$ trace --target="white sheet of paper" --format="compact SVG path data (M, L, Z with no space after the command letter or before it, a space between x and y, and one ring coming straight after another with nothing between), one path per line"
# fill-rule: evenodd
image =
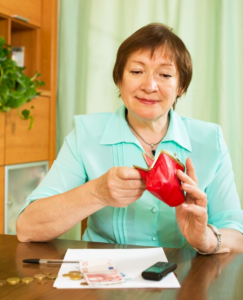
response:
M139 249L68 249L65 256L64 260L74 261L98 259L105 259L109 258L113 260L119 272L120 272L131 278L131 279L123 283L105 286L94 286L80 285L81 282L85 282L84 279L75 282L68 277L64 277L61 275L68 273L73 270L79 270L79 264L73 263L72 264L66 263L62 264L57 278L55 281L53 286L57 288L69 288L92 289L102 289L133 288L179 288L180 285L174 273L170 273L160 281L156 281L146 280L142 278L141 273L146 269L159 261L168 262L165 254L162 248L143 248Z

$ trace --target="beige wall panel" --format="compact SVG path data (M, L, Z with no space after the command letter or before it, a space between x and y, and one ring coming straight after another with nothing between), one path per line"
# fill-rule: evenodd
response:
M58 3L57 0L42 0L42 11L45 11L46 13L42 15L41 45L40 49L41 73L41 78L46 84L43 88L51 92L50 113L50 163L50 167L53 162L56 156L56 102L57 80L57 26L58 22L57 11L57 7Z

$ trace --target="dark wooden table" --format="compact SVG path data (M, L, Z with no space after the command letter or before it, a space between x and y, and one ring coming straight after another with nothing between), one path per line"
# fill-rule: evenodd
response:
M196 255L195 251L191 250L169 249L165 247L165 252L169 261L178 263L178 267L175 273L181 285L181 289L119 289L115 290L109 289L102 290L60 289L53 288L53 281L50 280L46 285L39 285L36 280L28 285L21 283L13 286L9 285L0 286L0 300L22 299L26 300L33 299L57 300L66 299L82 299L89 300L93 299L106 300L128 300L133 299L146 300L169 299L202 300L210 299L227 300L243 300L243 254L224 254L205 257ZM73 241L69 240L55 240L45 243L18 243L16 236L4 235L0 235L0 280L12 277L33 277L34 274L46 272L58 273L60 265L55 266L23 264L22 260L26 258L63 258L68 248L77 249L85 248L91 249L104 248L108 249L119 248L140 248L133 246L125 246L121 245Z

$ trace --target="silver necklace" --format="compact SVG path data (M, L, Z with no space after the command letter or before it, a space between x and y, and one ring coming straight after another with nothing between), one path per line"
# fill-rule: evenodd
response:
M140 137L142 141L148 145L150 145L152 149L151 150L151 151L153 155L154 156L155 156L156 150L153 149L155 145L156 146L157 145L162 141L163 137L162 138L159 142L155 143L149 143L144 140L133 127L129 122L127 117L126 115L126 120L130 128Z

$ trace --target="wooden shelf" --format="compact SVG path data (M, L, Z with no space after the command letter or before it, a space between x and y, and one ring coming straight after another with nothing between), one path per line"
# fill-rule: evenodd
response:
M38 27L41 27L41 20L42 0L8 0L4 1L0 1L0 12L5 15L13 18L14 16L18 16L24 18L28 20L27 24L32 24Z
M50 97L51 95L51 91L42 89L38 89L37 91L42 93L41 94L40 96L46 97Z
M24 47L24 66L25 64L26 68L24 71L25 74L30 77L33 77L38 68L37 62L38 58L38 52L37 50L39 47L38 30L36 29L31 28L24 24L20 24L19 22L12 21L11 24L11 46L16 47Z

